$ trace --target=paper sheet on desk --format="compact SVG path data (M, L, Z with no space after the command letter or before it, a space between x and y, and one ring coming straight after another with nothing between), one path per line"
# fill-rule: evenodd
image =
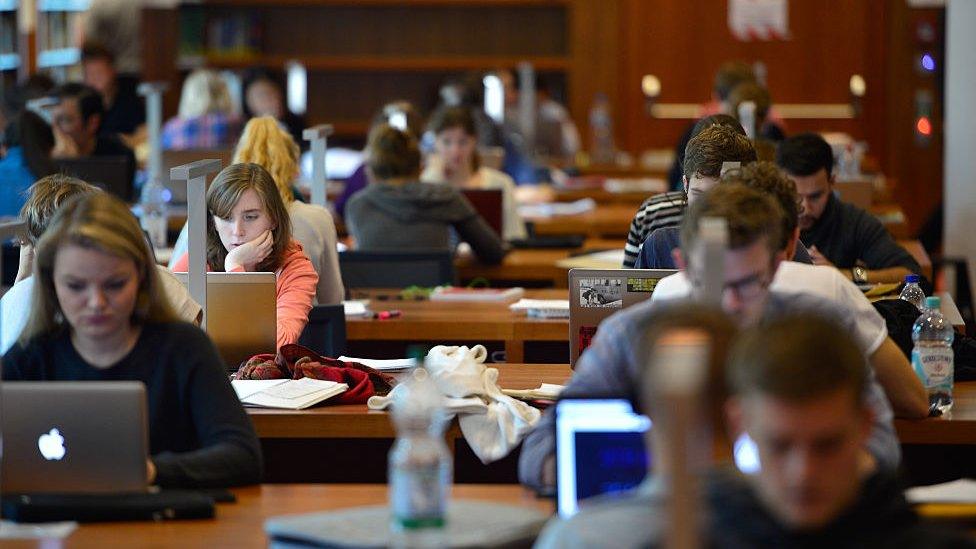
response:
M966 479L960 479L955 481L928 486L923 486L911 488L905 491L906 500L914 504L937 503L955 503L976 504L976 480Z
M357 358L344 356L340 356L337 360L348 362L356 362L380 371L392 371L405 370L413 367L417 365L417 360L413 358L393 359L373 359Z
M64 539L74 531L78 526L78 522L62 522L21 524L4 520L0 520L0 539Z
M619 269L623 263L624 257L624 249L615 249L613 250L607 250L561 259L556 262L557 266L569 269L576 268L605 269Z
M275 386L290 381L287 379L272 379L270 380L232 380L232 386L240 400L244 400L248 397Z
M543 383L538 388L521 390L511 389L503 389L502 392L507 395L522 400L534 400L538 399L551 400L557 399L565 386L563 385Z
M527 218L543 218L555 216L564 216L581 214L596 209L596 202L590 198L585 198L573 202L565 203L558 202L554 203L532 204L519 206L518 211L520 216Z
M350 300L342 302L345 316L366 316L369 312L367 308L370 300Z

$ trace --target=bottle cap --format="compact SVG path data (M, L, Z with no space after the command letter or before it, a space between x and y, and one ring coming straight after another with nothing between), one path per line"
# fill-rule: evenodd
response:
M919 275L915 274L910 274L905 276L905 282L908 283L919 283L920 279Z
M925 307L932 309L939 309L941 305L941 299L937 296L928 296L925 300Z

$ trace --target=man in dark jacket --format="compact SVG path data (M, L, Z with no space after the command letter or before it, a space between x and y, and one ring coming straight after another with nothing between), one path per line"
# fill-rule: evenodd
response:
M800 217L801 240L810 252L815 264L834 266L856 283L901 282L908 273L921 274L921 269L913 257L895 242L879 220L869 212L840 200L833 193L833 154L829 144L818 134L804 133L785 140L777 147L776 162L795 181L802 203L802 211Z

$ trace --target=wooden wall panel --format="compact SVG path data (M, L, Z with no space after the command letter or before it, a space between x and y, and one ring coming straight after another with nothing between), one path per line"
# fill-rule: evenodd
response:
M659 100L663 103L706 103L710 98L713 75L720 65L727 60L761 61L767 66L767 83L775 103L843 103L849 101L849 77L855 73L867 76L869 93L879 89L879 82L870 81L868 56L871 25L868 2L845 2L842 10L832 2L790 1L789 7L790 40L741 42L728 29L727 0L700 0L693 2L679 2L671 0L623 0L621 15L626 43L624 67L621 77L624 92L620 100L628 117L622 121L621 138L630 150L670 146L689 121L655 120L645 116L639 82L644 74L655 74L662 82L662 92ZM850 132L860 139L865 136L863 120L808 121L789 120L788 130L827 129Z

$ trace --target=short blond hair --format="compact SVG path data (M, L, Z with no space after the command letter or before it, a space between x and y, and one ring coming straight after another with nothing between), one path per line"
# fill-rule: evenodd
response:
M53 271L57 255L63 247L72 245L95 250L134 262L140 279L136 302L130 321L135 325L151 322L170 322L179 320L165 298L156 268L153 254L138 222L124 202L107 193L97 192L74 197L60 208L39 240L35 251L34 270L35 285L32 297L32 313L18 341L23 345L35 337L53 333L61 329L65 321L54 286Z
M277 120L269 116L251 118L245 127L234 154L233 163L253 163L261 166L270 173L286 206L294 200L291 184L299 169L300 149L290 134L281 127Z
M226 83L220 75L214 71L206 69L197 69L188 76L183 84L178 112L178 116L183 119L190 119L214 113L231 114L234 110L231 96Z
M62 205L74 197L101 192L100 189L77 178L64 174L53 174L37 180L28 190L28 197L20 212L20 217L25 221L27 240L32 246L36 246L52 218Z

